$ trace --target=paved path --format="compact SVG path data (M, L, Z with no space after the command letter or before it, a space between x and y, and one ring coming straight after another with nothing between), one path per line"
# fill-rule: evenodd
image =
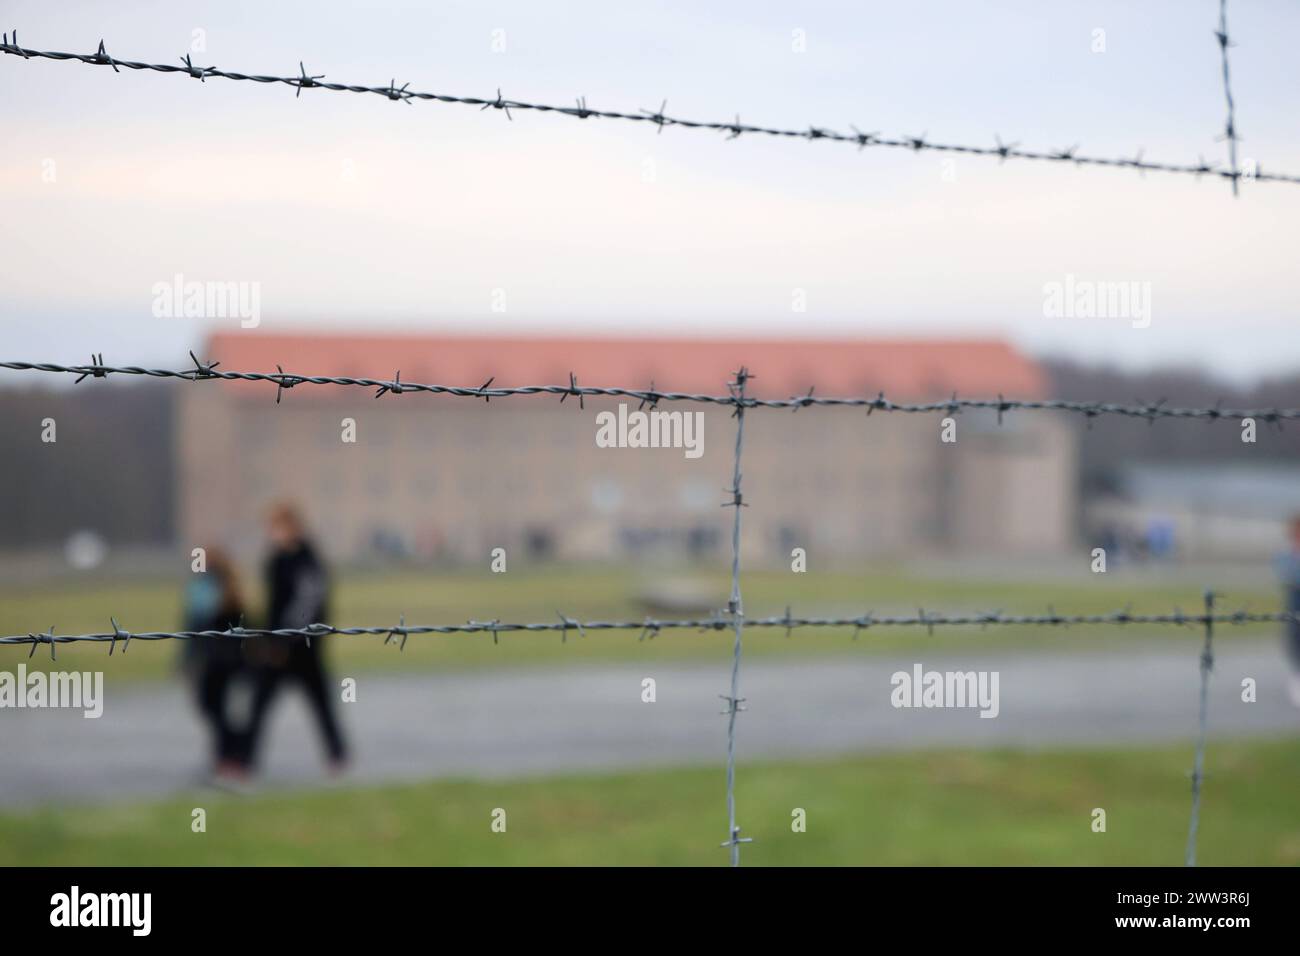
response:
M1014 747L1183 741L1195 735L1199 640L1189 633L1187 641L1098 653L1017 652L844 657L808 661L763 659L745 661L741 688L749 706L738 722L739 761L938 746ZM359 677L357 702L340 706L357 757L349 777L357 783L455 776L479 778L694 764L724 765L726 721L720 714L727 667L645 663L427 675L372 675ZM110 674L103 717L88 721L77 711L0 710L0 806L163 795L193 787L202 761L203 732L181 688L174 685L114 693ZM1300 713L1286 700L1282 654L1275 641L1225 641L1211 683L1211 730L1214 737L1277 734L1300 730ZM997 670L1000 675L1000 716L982 720L974 710L903 710L890 707L890 675L919 661L929 670ZM271 719L265 786L320 782L319 748L299 694L283 698ZM1241 679L1248 676L1258 680L1258 702L1240 701ZM657 681L657 703L641 703L641 680L649 676Z

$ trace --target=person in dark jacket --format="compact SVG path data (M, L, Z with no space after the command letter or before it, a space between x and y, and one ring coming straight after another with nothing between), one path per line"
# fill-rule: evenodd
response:
M1300 615L1300 515L1295 515L1289 522L1289 549L1276 557L1275 564L1285 591L1285 608L1290 613ZM1290 699L1293 705L1300 708L1300 620L1290 620L1285 625L1285 648L1289 666L1287 685Z
M251 648L258 659L251 718L245 749L245 764L255 766L268 711L285 680L297 682L307 695L326 748L329 765L333 772L344 768L347 751L335 710L334 684L328 676L323 659L325 639L318 637L258 637ZM299 628L328 621L328 575L305 531L305 526L295 506L282 502L271 509L268 519L268 532L273 549L264 570L269 603L266 627L271 630Z
M241 753L242 721L235 711L235 692L246 685L251 676L243 656L242 640L234 638L207 636L187 640L184 648L183 666L192 682L198 707L210 730L213 772L217 778L240 777L243 772ZM195 572L187 584L184 600L184 627L191 631L224 631L241 625L245 610L236 568L224 551L211 547L204 549L204 570Z

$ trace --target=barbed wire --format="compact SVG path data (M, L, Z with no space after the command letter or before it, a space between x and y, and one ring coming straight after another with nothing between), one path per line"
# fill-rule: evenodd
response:
M815 396L814 391L782 401L749 397L746 385L754 377L744 366L735 373L725 396L579 385L572 372L567 386L492 387L494 378L475 388L402 382L399 371L391 380L299 375L283 372L255 373L220 370L217 362L202 363L191 351L193 367L181 371L105 365L102 354L92 355L92 365L66 366L47 363L0 362L2 368L78 375L77 382L119 373L175 379L264 381L276 385L277 405L284 390L303 384L362 386L375 389L375 398L414 390L485 399L515 395L559 394L561 403L569 397L606 396L635 398L654 407L661 401L696 401L732 407L737 426L732 486L723 505L734 507L731 595L726 608L707 619L656 619L583 622L558 612L556 622L509 623L496 619L453 625L407 625L403 614L396 626L337 627L318 623L291 629L232 628L218 631L127 631L111 618L112 632L60 635L52 625L47 632L0 636L0 646L29 645L28 658L44 643L55 661L58 644L89 642L108 643L111 656L121 641L125 653L132 640L185 640L201 638L301 638L307 641L326 636L380 635L403 650L412 634L491 633L495 644L505 632L559 632L563 643L571 631L639 630L641 641L667 630L734 631L730 691L722 696L728 721L726 775L728 838L721 846L730 850L732 866L740 864L740 846L753 840L740 836L735 801L736 717L744 709L739 680L745 628L784 628L787 637L800 628L852 628L855 641L867 629L883 627L924 627L929 635L941 626L988 626L1157 625L1204 626L1206 635L1201 661L1201 693L1196 755L1192 773L1192 808L1185 862L1194 866L1208 723L1208 682L1212 659L1211 647L1213 624L1300 623L1300 612L1215 612L1212 591L1207 593L1204 613L1137 614L1128 609L1104 613L1062 615L1049 608L1046 614L1007 615L1000 611L952 615L918 610L915 615L877 615L873 612L851 617L795 617L788 606L783 615L749 619L743 613L740 584L741 508L746 506L741 489L744 417L747 410L760 407L801 408L813 405L865 406L868 411L959 411L965 408L996 409L1000 423L1005 410L1060 409L1087 415L1115 414L1147 418L1260 418L1277 424L1300 415L1293 409L1176 409L1161 402L1135 405L1049 401L963 400L954 395L949 401L920 404L893 403L881 394L874 399Z
M1233 44L1228 34L1226 14L1227 0L1220 0L1220 24L1215 34L1221 50L1222 72L1224 91L1227 107L1227 113L1223 138L1228 145L1231 179L1234 196L1238 195L1238 179L1237 144L1239 137L1236 131L1235 118L1235 105L1231 90L1228 57L1228 48Z
M932 633L936 627L1040 627L1173 625L1194 628L1209 624L1242 625L1269 623L1300 623L1300 612L1219 611L1190 613L1176 609L1163 613L1138 613L1126 608L1108 612L1061 614L1052 609L1040 614L1007 614L1000 611L951 614L920 609L914 614L877 614L873 612L852 616L795 616L787 609L784 614L750 618L724 610L710 617L685 619L647 617L640 620L581 620L559 613L556 621L518 623L498 620L470 620L462 624L408 625L402 616L397 625L335 626L316 622L302 627L271 629L239 626L222 630L156 630L135 632L121 627L115 617L110 619L112 631L59 635L53 627L44 632L0 636L0 645L30 645L29 657L38 646L49 645L53 659L57 644L109 643L111 655L120 641L125 652L131 641L189 640L207 638L248 640L262 638L321 638L331 636L382 636L403 650L409 636L433 634L492 634L495 644L503 633L559 633L563 642L572 633L584 638L591 631L638 631L640 640L652 639L663 631L690 630L701 632L734 630L738 622L742 629L784 629L788 636L804 628L853 629L856 640L862 633L881 628L916 628Z
M561 106L504 98L499 88L495 97L487 98L410 90L409 83L378 86L326 82L323 74L310 74L301 60L298 75L248 74L195 64L188 53L178 59L180 64L152 63L116 58L107 52L102 38L96 52L87 54L37 50L20 46L16 30L4 34L0 52L29 60L77 61L89 65L110 67L116 73L122 69L184 75L205 82L209 78L293 86L297 99L305 88L378 95L391 101L409 103L421 100L497 109L513 120L511 110L559 114L583 120L599 118L655 125L660 133L665 126L726 132L728 140L751 134L779 138L828 141L875 148L955 154L1099 167L1127 168L1139 171L1216 177L1231 182L1235 190L1240 179L1295 184L1300 183L1300 174L1264 172L1257 162L1247 176L1236 168L1234 143L1232 169L1222 169L1200 157L1195 164L1148 161L1141 149L1131 158L1078 154L1078 145L1056 150L1026 150L1017 143L1005 143L996 135L994 145L987 146L940 143L927 140L925 135L884 136L877 132L864 132L850 124L851 134L813 125L801 128L786 128L742 123L738 114L734 121L701 121L666 115L666 100L657 110L619 111L588 107L586 97L576 98L574 106Z
M285 390L306 384L374 388L376 398L408 392L436 393L480 399L543 394L577 398L581 408L585 396L627 397L655 407L660 402L698 402L732 407L737 423L731 499L723 504L734 507L731 594L726 609L705 620L580 621L559 613L557 622L513 624L496 619L455 625L408 626L402 614L396 626L337 627L318 623L291 629L232 628L221 631L127 631L111 618L112 632L60 635L52 625L46 633L0 636L0 646L30 644L29 657L44 643L54 661L59 643L108 642L111 656L121 641L125 654L131 641L279 638L380 635L403 650L411 634L491 633L495 644L503 632L559 632L563 643L571 631L638 630L642 640L669 629L734 630L730 692L723 696L728 717L726 793L731 864L738 867L740 844L752 841L740 837L735 801L736 717L743 708L739 681L745 628L784 628L788 638L797 628L852 628L855 640L864 630L881 627L924 627L929 635L942 626L1175 625L1204 628L1197 746L1192 777L1192 808L1185 862L1194 865L1208 719L1208 688L1214 624L1297 623L1297 613L1215 612L1213 593L1206 592L1204 613L1135 614L1128 610L1097 614L1004 615L1001 611L961 615L918 612L914 615L859 615L855 617L794 617L788 606L784 615L752 619L744 617L740 584L743 431L745 412L750 408L864 407L871 412L958 412L965 409L996 410L999 419L1012 410L1061 410L1086 416L1115 415L1148 419L1259 419L1277 425L1300 416L1300 409L1171 408L1162 400L1152 403L1075 402L1060 400L959 399L922 403L896 403L884 397L817 397L813 391L786 399L758 399L746 394L749 371L739 368L725 396L631 388L580 386L571 372L568 386L492 387L492 378L477 388L402 382L398 371L392 380L285 373L255 373L218 370L218 362L201 363L191 351L192 368L179 371L104 364L102 354L92 355L92 365L67 366L50 363L0 362L2 368L78 375L77 382L119 374L190 380L238 380L274 383L278 405ZM324 74L309 74L303 62L297 76L250 75L195 65L187 54L179 66L115 59L101 40L95 54L64 53L21 48L16 31L4 34L0 52L28 59L36 58L163 73L183 73L204 83L208 77L295 87L295 99L305 88L375 94L408 104L417 99L501 110L512 120L511 109L556 113L585 120L593 117L654 124L660 134L666 125L726 132L730 140L746 134L838 142L866 146L1048 162L1219 177L1229 181L1236 196L1241 179L1300 184L1300 175L1263 172L1255 162L1247 175L1238 168L1234 103L1229 78L1226 0L1220 0L1219 40L1227 111L1225 130L1231 168L1223 170L1201 158L1196 165L1144 161L1141 151L1132 159L1080 155L1077 146L1055 151L1026 150L995 137L995 147L934 143L921 136L889 137L854 129L851 135L824 128L788 129L733 123L695 121L666 115L666 100L657 111L630 113L590 108L582 96L573 108L505 99L499 88L494 99L416 92L392 79L386 87L323 82Z
M1060 411L1081 415L1090 420L1105 415L1151 420L1161 419L1226 420L1253 419L1280 427L1283 421L1300 419L1300 408L1175 407L1166 405L1164 400L1128 404L1106 401L1077 401L1054 399L961 398L955 393L949 398L926 402L900 402L888 399L882 391L874 396L818 396L812 387L806 394L779 399L723 394L710 394L617 386L603 387L580 385L571 372L569 385L493 386L494 378L477 387L401 381L400 371L391 379L296 374L280 370L268 373L222 370L219 362L200 362L191 351L192 368L177 370L103 364L102 355L93 356L91 365L73 365L0 360L0 369L76 375L78 384L86 378L104 379L114 374L194 381L214 380L263 382L275 385L277 404L285 391L301 385L355 387L375 390L375 397L408 393L425 393L486 400L516 396L546 395L571 397L625 397L653 407L662 402L686 402L750 408L800 409L810 407L852 407L874 412L924 413L943 412L953 414L966 410L992 410L1000 417L1011 411Z
M730 850L730 860L733 867L740 865L740 845L753 839L740 837L740 829L736 821L735 786L736 721L738 713L744 709L744 701L739 692L739 681L742 653L744 618L740 578L741 542L741 514L745 505L742 492L742 460L745 410L744 399L748 380L752 377L743 365L737 370L728 390L738 401L734 414L737 422L733 464L733 479L730 491L731 500L723 504L734 508L732 544L731 590L727 610L734 626L733 656L729 695L722 695L727 707L723 714L728 715L728 732L726 778L727 801L729 821L728 838L721 846Z

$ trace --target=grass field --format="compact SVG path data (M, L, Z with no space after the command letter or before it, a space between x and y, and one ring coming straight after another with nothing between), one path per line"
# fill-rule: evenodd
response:
M604 776L579 776L500 782L442 782L370 789L280 793L244 798L205 792L160 803L0 814L0 864L72 865L141 864L570 865L724 865L725 816L720 767ZM1017 865L1181 865L1189 813L1190 745L1152 750L1049 752L940 752L847 758L821 762L745 764L737 774L739 821L755 842L742 850L745 865L966 864ZM1211 742L1199 842L1199 862L1212 865L1300 865L1300 740L1280 742ZM1107 811L1107 833L1093 833L1090 824L1095 806ZM191 832L192 808L207 810L207 832ZM489 826L494 808L506 810L506 833L493 833ZM792 809L806 810L806 833L791 832Z
M1060 613L1111 611L1130 604L1134 612L1167 612L1177 605L1192 613L1201 607L1201 594L1194 586L1126 586L1122 579L1088 574L1074 580L1025 583L911 577L887 568L860 568L848 573L752 572L743 577L747 615L780 615L789 603L795 613L913 613L921 604L929 611L1043 612L1050 604ZM396 624L399 613L410 623L460 623L468 620L551 621L560 610L573 617L643 619L647 609L636 601L644 579L627 569L549 567L537 571L485 572L412 571L341 575L336 585L334 624ZM331 654L352 673L387 669L546 665L560 666L579 660L723 659L730 653L730 638L721 632L666 632L640 643L635 632L599 632L561 644L559 634L503 634L497 647L489 634L413 636L402 654L380 637L335 638ZM0 634L42 631L54 624L59 633L108 630L110 615L134 631L180 627L180 580L0 590ZM928 635L917 629L875 629L852 641L852 630L799 630L787 639L782 629L746 633L746 655L862 653L906 647L1007 646L1065 647L1081 643L1124 642L1136 636L1188 640L1195 630L1168 626L1149 628L950 628ZM57 657L62 668L104 669L110 680L156 679L172 670L178 650L173 644L138 642L109 662L106 645L60 646ZM1263 611L1277 608L1277 595L1271 591L1232 593L1225 600ZM730 579L712 567L693 576L724 604ZM28 647L0 648L0 668L10 668L27 657ZM1220 627L1221 638L1270 632L1266 626ZM42 647L30 666L48 666L49 652Z

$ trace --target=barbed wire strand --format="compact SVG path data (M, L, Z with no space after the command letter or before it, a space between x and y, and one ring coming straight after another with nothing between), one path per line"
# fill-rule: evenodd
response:
M727 706L724 712L728 717L726 784L729 825L728 840L721 845L730 849L730 860L732 868L740 866L740 844L753 841L749 838L741 838L736 818L735 783L736 722L738 713L743 710L744 698L740 697L739 686L744 618L740 579L740 558L742 510L746 505L742 493L742 462L745 410L744 400L747 382L751 376L743 365L736 373L729 388L738 400L734 413L737 422L731 493L731 500L723 504L734 508L732 543L731 592L727 608L734 627L733 655L729 695L724 696Z
M661 132L665 126L726 132L729 140L750 134L781 138L829 141L867 147L893 149L920 153L925 151L1065 164L1096 167L1129 168L1139 171L1217 177L1236 185L1243 176L1235 167L1225 170L1200 158L1196 164L1145 161L1141 149L1131 158L1078 154L1078 146L1054 150L1021 149L1018 143L1006 144L997 136L992 146L965 145L930 142L923 136L883 136L876 132L863 132L850 124L851 134L812 125L802 128L784 128L740 123L739 116L733 121L700 121L665 115L666 101L656 110L640 109L636 113L590 108L585 97L579 97L574 106L560 106L504 98L499 88L495 97L486 98L409 90L409 82L397 87L394 77L386 86L371 86L324 81L324 74L309 74L302 61L297 75L286 76L243 73L194 64L190 55L179 57L180 65L152 63L117 58L107 53L102 39L95 53L85 54L38 50L19 46L17 31L3 35L0 51L26 60L44 59L110 67L117 74L122 69L180 74L205 82L209 78L291 86L297 99L305 88L378 95L396 103L423 100L477 107L480 111L493 107L512 119L511 111L531 111L563 115L581 119L598 118L652 124ZM1299 184L1300 174L1265 173L1257 162L1249 178L1255 181Z
M1191 776L1192 801L1185 861L1185 866L1192 867L1196 866L1196 847L1199 824L1201 797L1204 775L1205 751L1208 728L1208 690L1210 674L1213 667L1213 628L1215 617L1213 612L1215 596L1211 590L1205 593L1205 613L1204 617L1205 639L1200 661L1200 686L1198 728L1193 770Z
M0 636L0 645L30 645L29 658L42 643L50 647L51 660L57 660L57 644L89 642L110 643L110 657L121 640L125 654L131 641L184 640L207 638L248 640L262 637L303 638L308 641L330 635L356 636L363 635L383 636L403 651L410 634L491 633L495 644L502 632L560 632L562 642L570 631L639 630L642 640L666 630L735 631L731 691L723 698L727 702L728 728L727 791L729 839L721 845L731 850L731 866L739 866L739 845L753 840L741 837L735 814L735 719L745 700L738 695L742 628L783 628L787 635L800 628L853 628L854 641L861 631L874 627L923 627L931 637L936 627L1042 626L1067 627L1078 625L1151 625L1204 626L1205 641L1200 661L1201 678L1197 744L1192 775L1192 806L1185 863L1194 867L1208 724L1208 683L1213 664L1212 644L1214 624L1300 623L1300 612L1215 612L1214 592L1206 591L1204 614L1187 614L1176 608L1171 613L1139 614L1127 609L1097 614L1061 614L1050 608L1046 614L1007 615L1001 612L949 615L919 611L914 615L877 615L872 612L854 617L794 617L787 606L784 616L744 618L739 585L738 530L733 530L732 598L726 611L708 619L659 619L648 617L639 621L579 621L561 613L557 622L510 623L472 620L460 625L407 625L402 614L397 626L339 627L315 623L302 628L263 629L238 627L221 630L130 632L111 617L112 632L57 635L53 625L46 632ZM733 503L738 510L745 505L737 490ZM735 414L743 421L743 406Z
M1227 107L1227 113L1224 133L1222 137L1228 145L1232 189L1234 196L1238 196L1238 182L1240 177L1238 173L1237 144L1239 137L1236 131L1235 116L1235 105L1231 90L1229 71L1228 48L1233 44L1229 36L1226 16L1227 0L1220 0L1220 24L1215 34L1221 50L1222 72L1224 91Z
M507 633L557 633L565 637L569 632L638 631L642 640L673 630L692 630L702 632L734 630L735 618L725 610L710 617L684 619L648 617L639 620L583 621L561 614L557 621L518 623L495 620L471 620L462 624L408 625L402 616L398 625L335 626L316 622L303 627L275 629L236 627L220 630L161 630L134 632L120 626L116 618L111 618L112 631L59 635L53 626L44 632L0 636L0 645L30 645L29 657L41 645L55 645L82 643L109 643L111 655L120 641L125 652L131 641L189 640L202 638L245 639L270 638L318 638L330 636L383 636L386 644L400 638L399 647L404 648L406 638L413 635L442 634L492 634L494 638ZM783 615L740 618L744 629L783 629L789 632L810 628L852 629L854 638L875 628L922 628L929 634L940 627L1042 627L1171 625L1192 628L1213 624L1239 626L1276 623L1300 623L1300 612L1256 612L1244 608L1233 612L1189 613L1177 609L1164 613L1136 613L1129 609L1098 613L1061 614L1050 608L1042 614L1006 614L1000 611L948 614L920 609L914 614L895 615L870 612L854 616L820 617L793 616L788 609Z
M402 381L399 373L391 379L314 375L285 372L280 366L275 373L220 370L220 362L200 362L191 351L192 367L178 370L135 366L111 366L103 363L102 354L95 354L88 365L66 365L42 362L0 361L0 368L54 374L75 374L77 384L88 378L103 379L113 375L139 376L190 381L243 381L275 384L278 404L284 391L303 385L349 387L375 389L375 397L413 393L437 394L484 400L514 396L555 395L562 397L627 397L655 407L659 402L699 403L733 407L792 409L811 407L849 407L866 409L868 415L877 412L957 414L963 410L992 410L1000 416L1012 411L1062 411L1093 419L1108 415L1153 421L1159 419L1230 420L1253 419L1280 427L1283 421L1300 419L1300 408L1273 408L1169 407L1164 400L1128 404L1106 401L1077 401L1054 399L961 398L957 395L930 402L899 402L887 398L883 391L867 396L831 396L808 393L783 399L659 390L653 388L580 386L572 376L568 385L540 385L509 387L491 387L492 378L482 386L459 386Z

